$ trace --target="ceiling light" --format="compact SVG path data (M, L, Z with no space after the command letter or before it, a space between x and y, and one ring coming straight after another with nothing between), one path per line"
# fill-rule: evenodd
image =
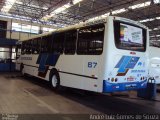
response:
M13 5L16 1L17 0L6 0L5 3L6 4L2 7L1 12L5 12L8 13L10 9L11 9Z
M149 19L141 20L138 22L145 23L143 22L154 21L155 19L155 18L151 18Z
M106 13L102 15L91 18L86 21L90 22L96 20L98 20L106 17L110 15L110 11L109 13Z
M158 19L159 21L160 17L156 17L157 21Z
M152 18L141 20L139 22L143 23L156 20L160 20L160 17L154 17L156 18Z
M153 30L160 30L158 28L154 28Z
M160 0L154 0L152 1L156 4L160 3Z
M57 14L62 12L67 9L71 7L71 6L81 2L83 0L72 0L72 2L73 4L68 3L58 8L50 13L50 15L47 15L42 18L43 20L47 20Z
M49 8L45 7L39 6L31 4L26 5L30 7L41 8L47 10ZM16 1L17 5L18 4L24 5L24 3L20 1Z
M149 6L151 2L145 2L143 3L142 3L131 6L127 7L130 9L135 9L144 7Z
M120 9L117 10L113 11L112 10L112 14L117 14L125 12L127 10L124 8Z

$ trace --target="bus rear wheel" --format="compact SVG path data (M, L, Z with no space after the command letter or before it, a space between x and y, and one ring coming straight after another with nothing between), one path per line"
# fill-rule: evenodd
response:
M60 79L58 73L56 72L51 71L50 78L50 83L52 88L57 91L58 90L60 89Z

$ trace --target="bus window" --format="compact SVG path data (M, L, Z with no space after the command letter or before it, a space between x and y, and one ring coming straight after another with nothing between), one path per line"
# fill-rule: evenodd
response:
M47 41L45 35L43 38L42 36L41 45L41 53L45 53L48 52L48 43L49 45L48 40Z
M26 54L26 41L22 42L22 47L21 54Z
M76 46L77 30L72 30L65 33L65 48L64 53L70 55L75 54Z
M118 49L131 50L143 52L146 50L146 30L140 27L134 25L128 24L124 22L114 21L114 32L115 40L115 44Z
M16 58L17 60L20 56L21 52L21 44L18 44L16 47L15 51L16 53Z
M52 48L52 52L55 53L61 53L62 54L63 53L64 43L64 33L55 33L53 36Z
M16 47L15 52L17 53L21 53L21 44L18 44Z
M52 39L52 35L47 35L49 36L43 36L41 42L41 52L44 53L50 53L51 51Z
M79 30L78 37L77 53L77 54L88 55L100 55L102 53L103 49L104 32L104 24L98 24L100 25L96 25L88 27L83 28Z
M30 40L28 41L26 41L25 48L26 49L25 53L27 54L31 54L32 52L32 41Z
M47 50L50 54L52 51L52 43L53 35L49 35L45 37L45 41L46 39L48 41Z
M35 39L37 39L37 45L36 50L37 48L38 53L40 53L41 41L41 39L43 38L39 37Z
M38 44L39 40L40 39L36 38L32 40L32 54L39 54L40 45Z

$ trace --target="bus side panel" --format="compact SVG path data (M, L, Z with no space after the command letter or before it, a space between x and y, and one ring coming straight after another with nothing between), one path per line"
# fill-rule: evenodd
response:
M56 68L56 69L60 69L59 70L61 85L64 86L71 87L81 89L92 91L97 91L97 83L99 75L98 76L99 72L97 71L101 70L99 68L99 62L100 64L99 58L101 56L93 55L87 55L89 56L83 55L61 55L57 63Z
M63 73L59 72L60 78L61 82L60 80L62 86L65 86L73 88L81 89L90 91L94 91L97 92L97 79L86 78L84 77L74 75L68 74Z
M47 69L47 73L42 77L43 76L39 76L39 67L40 65L36 63L38 59L38 56L40 55L32 54L30 55L21 55L21 59L20 57L21 61L20 59L21 63L24 65L24 69L23 67L25 73L26 73L33 76L43 79L49 81L49 75L51 67Z
M93 78L86 78L83 83L84 88L85 90L98 91L98 87L100 87L98 83L99 80L101 80L101 73L103 73L102 68L102 63L103 65L102 61L103 57L102 58L103 54L103 53L100 55L89 55L85 56L84 69L84 70L85 75L92 77Z
M103 51L100 59L99 60L99 69L97 71L99 75L98 77L98 81L97 85L98 83L98 87L97 91L99 92L103 92L103 81L106 77L107 72L108 68L107 69L108 57L108 53L109 55L108 51L109 47L107 46L110 46L108 35L109 33L107 32L111 30L110 29L109 27L111 26L108 26L108 19L107 22L105 25L104 41L103 46Z
M56 64L55 68L59 71L60 77L60 81L62 86L64 86L76 88L83 89L83 79L85 78L81 77L84 75L84 58L83 56L75 55L60 55L60 56Z

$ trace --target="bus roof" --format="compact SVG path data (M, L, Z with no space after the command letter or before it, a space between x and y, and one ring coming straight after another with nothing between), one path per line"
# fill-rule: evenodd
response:
M89 21L91 20L85 21L87 22L82 22L77 24L62 28L57 29L53 31L37 35L27 39L21 40L19 41L25 41L41 37L48 35L50 35L54 33L55 32L60 32L73 29L76 29L87 26L94 25L101 23L106 23L107 19L107 18L112 17L116 20L121 20L122 21L131 23L136 24L142 27L147 29L147 27L140 23L136 21L135 21L125 18L113 16L109 16L107 17L95 20Z
M107 17L105 18L93 21L82 22L78 24L69 26L67 27L57 29L53 31L41 34L31 37L28 39L20 40L23 41L30 40L36 38L42 37L48 35L50 35L55 32L60 32L68 30L75 29L87 26L92 25L98 24L101 23L105 23L107 18L109 17Z

